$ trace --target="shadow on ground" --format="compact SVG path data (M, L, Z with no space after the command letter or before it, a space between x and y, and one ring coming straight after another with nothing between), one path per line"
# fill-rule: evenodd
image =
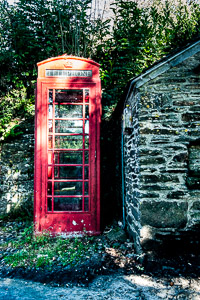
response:
M2 245L7 243L8 247L1 248L0 277L21 278L28 280L32 280L37 282L55 284L66 284L66 283L86 286L97 277L101 275L130 275L149 276L157 278L168 278L169 280L173 277L196 278L200 277L200 256L198 247L194 247L185 251L186 248L178 248L178 245L171 244L157 252L149 252L144 256L142 264L141 259L134 251L133 244L127 237L124 231L118 227L108 229L101 235L95 238L98 243L104 245L101 251L93 252L86 260L82 261L74 266L69 265L63 266L58 263L53 265L53 268L46 267L12 267L5 263L5 256L15 250L10 245L11 240L16 239L14 227L17 224L11 223L9 234L4 233L9 231L0 231L0 240ZM176 251L171 251L174 246L176 247ZM164 251L168 248L170 251Z

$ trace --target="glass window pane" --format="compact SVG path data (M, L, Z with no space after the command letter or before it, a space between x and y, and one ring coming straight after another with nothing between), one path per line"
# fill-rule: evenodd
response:
M48 115L49 119L53 118L53 106L54 105L50 104L48 106Z
M83 90L56 90L55 97L55 102L58 103L71 103L71 102L75 103L79 103L83 102Z
M47 198L47 209L48 211L52 211L52 198Z
M55 182L54 185L54 195L82 195L82 182Z
M89 134L89 120L86 120L85 123L85 134Z
M82 209L82 198L76 197L78 198L74 198L70 197L71 198L64 197L60 198L56 197L55 199L54 197L54 211L81 211Z
M85 168L85 179L88 179L89 173L89 169L87 165Z
M85 92L85 102L89 102L89 89L86 89Z
M52 182L48 182L47 185L47 195L52 195Z
M54 137L50 136L48 138L48 148L50 148L50 150L53 146L53 138Z
M53 121L51 120L49 120L48 125L48 129L49 133L52 133L53 131Z
M82 149L83 147L83 140L82 136L55 136L55 148L66 149Z
M85 105L85 118L89 118L89 105Z
M48 164L52 164L53 162L53 152L52 151L48 151Z
M84 211L89 211L89 198L84 198Z
M85 151L85 164L89 164L89 151Z
M51 88L49 91L49 103L53 103L53 90Z
M56 179L82 179L82 167L80 166L55 166L54 169L54 175Z
M88 182L85 182L84 185L84 194L87 195L89 194L88 187Z
M85 149L88 149L89 147L89 136L85 136Z
M83 116L83 106L81 105L55 105L55 117L58 118L82 118Z
M72 151L64 152L66 151L62 151L58 152L55 152L54 154L55 160L55 164L82 164L82 151Z
M82 133L83 131L83 121L79 120L56 120L55 123L55 132L58 133Z
M48 167L48 179L52 179L52 167Z

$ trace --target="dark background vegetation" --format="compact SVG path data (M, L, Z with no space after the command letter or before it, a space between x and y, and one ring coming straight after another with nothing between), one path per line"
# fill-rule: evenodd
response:
M117 0L113 1L111 19L105 19L102 12L94 17L90 0L20 0L14 5L10 5L4 0L0 4L0 142L6 140L10 135L14 136L16 129L21 121L34 115L34 90L37 77L37 62L65 53L78 56L89 57L101 64L102 100L103 111L101 131L101 164L102 178L101 205L105 223L110 219L111 214L121 213L120 204L121 193L120 184L120 133L119 129L120 119L112 117L117 104L123 96L123 92L128 81L168 53L183 46L199 37L200 29L200 6L197 1L177 0L149 0L127 1ZM119 208L114 211L113 207Z

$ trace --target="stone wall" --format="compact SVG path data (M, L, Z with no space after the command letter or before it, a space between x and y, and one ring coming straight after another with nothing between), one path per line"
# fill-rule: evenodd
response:
M138 202L139 196L139 114L138 116L139 108L139 94L133 95L133 93L129 100L131 104L127 104L127 113L131 111L132 116L134 116L131 121L133 122L133 127L132 132L126 132L124 136L124 172L125 176L124 185L125 195L124 199L125 203L124 204L126 211L126 223L128 232L131 234L137 245L138 250L140 247L140 217L139 200Z
M4 142L0 144L0 184L0 214L2 215L8 213L14 209L31 209L33 202L33 188L34 166L34 121L32 118L31 120L23 121L19 126L15 132L16 137L11 137Z
M124 137L125 147L124 165L126 212L126 222L128 230L134 238L138 250L145 249L160 241L161 236L173 234L180 239L181 233L195 231L200 226L200 74L200 54L197 53L176 66L144 84L133 92L126 103L127 107L132 111L133 124L131 132Z

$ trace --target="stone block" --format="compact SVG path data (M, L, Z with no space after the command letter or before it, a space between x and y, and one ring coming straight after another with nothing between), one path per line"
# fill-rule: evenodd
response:
M191 106L189 110L189 111L194 112L199 112L200 110L200 105L195 105L197 106L193 105L195 106Z
M157 172L158 168L157 170L157 167L150 165L152 166L147 165L147 166L144 165L141 167L140 168L141 173L146 172L148 171L149 173L149 171L153 173L156 172Z
M191 161L190 159L188 167L191 174L200 178L200 159L196 160L198 159L194 160Z
M187 144L191 141L191 137L187 134L184 132L185 130L183 127L183 132L185 133L179 132L181 133L177 136L178 137L174 139L174 143L178 143L178 144L180 143Z
M115 229L111 229L107 234L107 238L111 241L117 241L124 242L128 239L127 238L126 234L124 230L120 228L113 228Z
M159 157L161 156L155 157L157 156L153 157L149 156L150 157L145 157L140 159L141 166L142 165L157 164L164 164L165 162L165 161L164 157Z
M182 199L185 193L184 191L180 190L178 191L174 191L169 193L167 196L168 199L174 199L174 200L178 199Z
M199 210L200 212L200 199L199 201L195 201L192 206L191 209L195 210Z
M199 121L200 121L200 113L186 113L182 115L182 120L186 122Z
M171 142L169 138L169 136L153 136L151 140L151 143L155 144L159 144L163 145L162 144L166 145Z
M150 128L143 128L145 129L140 129L140 134L146 134L161 135L175 135L176 133L176 131L171 129L172 128L165 128L167 129L159 128L152 129Z
M178 154L177 154L173 157L173 161L178 162L186 162L188 158L188 153L187 152L183 152Z
M198 177L188 177L186 181L188 188L193 189L200 189L200 176Z
M140 195L141 200L143 198L159 198L160 194L158 193L152 192L148 192L144 191L146 192L141 192Z
M188 206L187 202L174 202L158 201L160 202L152 201L143 201L140 206L141 221L141 225L143 226L147 225L159 228L183 228L186 226L187 220L187 212Z
M194 129L190 129L188 132L188 135L192 138L194 139L199 138L200 133L199 128L199 124L198 126L192 125L190 125L190 127L194 127Z
M192 90L190 91L195 90L200 90L200 84L193 84L189 85L186 85L185 88Z
M172 190L173 188L173 186L170 186L158 184L150 184L152 185L148 184L150 185L145 184L141 184L141 187L144 191L144 188L147 192L150 191L150 192L157 191L168 190Z
M200 146L199 145L197 146L191 146L189 152L190 159L200 159Z
M162 174L156 175L151 174L153 175L144 175L139 178L141 178L141 182L144 183L148 184L149 183L167 183L165 182L179 183L179 179L178 176L166 175Z
M200 226L200 211L192 211L191 213L190 211L190 216L191 218L193 223L198 224L198 222Z
M156 156L161 154L161 150L159 149L160 150L145 149L140 149L139 151L139 155L142 156L146 156L147 155L152 156Z
M195 105L195 102L193 101L181 100L183 101L175 101L174 100L173 105L178 106L191 106Z

